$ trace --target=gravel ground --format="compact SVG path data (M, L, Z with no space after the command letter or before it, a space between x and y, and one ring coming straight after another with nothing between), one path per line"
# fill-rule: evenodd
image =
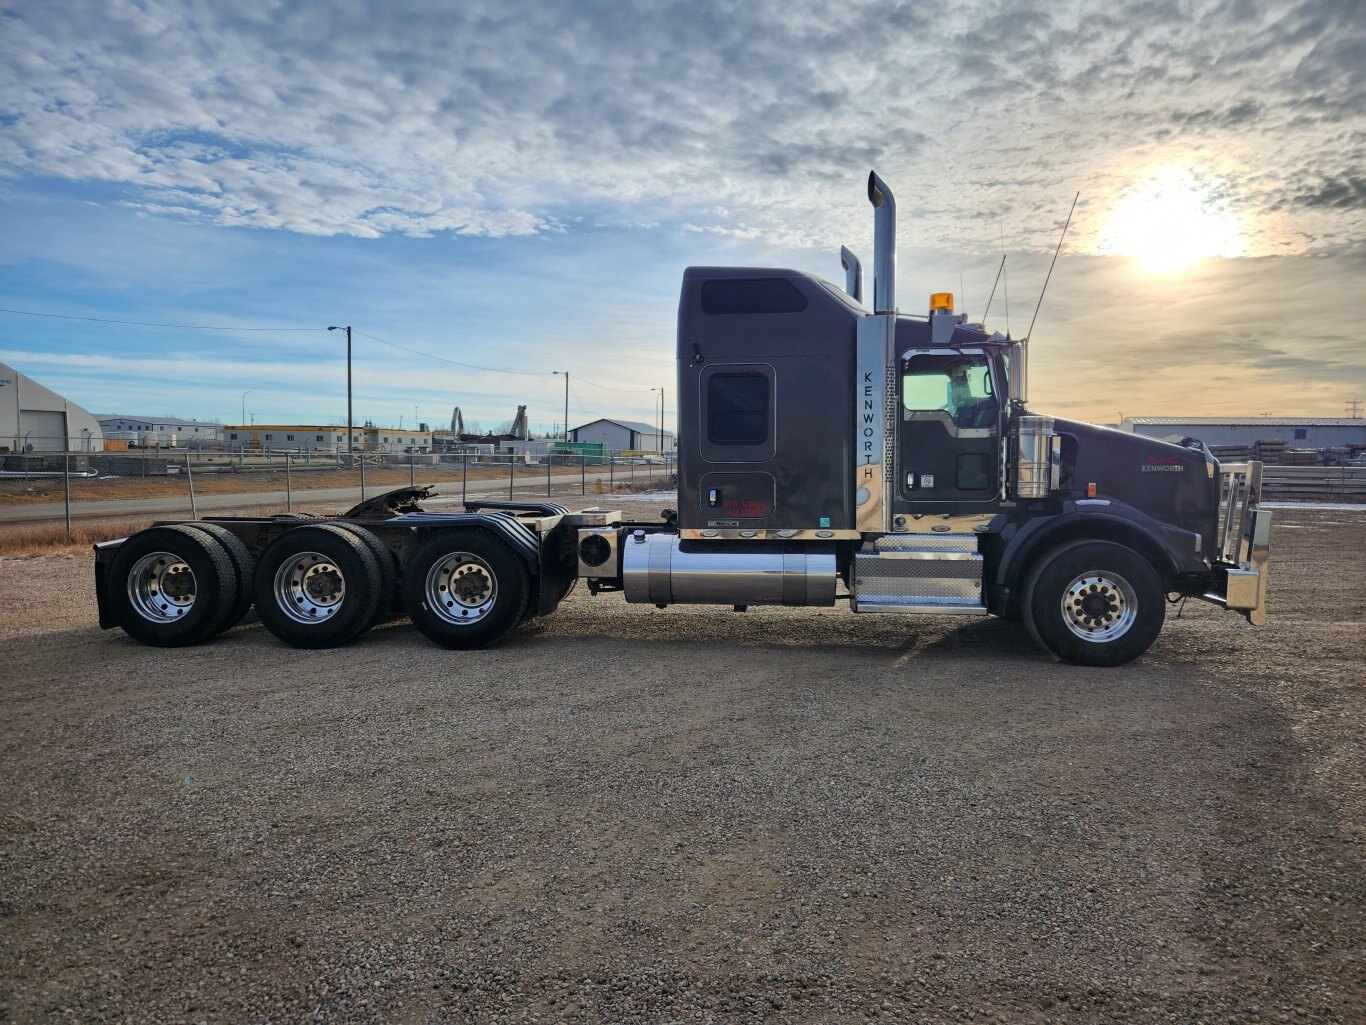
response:
M200 648L162 652L95 628L89 552L0 561L3 722L0 821L0 1020L19 1022L760 1022L1366 1022L1363 744L1366 511L1278 511L1270 626L1256 631L1238 617L1192 603L1139 663L1107 672L1060 665L1038 652L1015 623L859 616L840 610L627 607L618 597L576 596L493 652L458 654L431 647L404 622L376 629L342 652L294 652L251 622Z

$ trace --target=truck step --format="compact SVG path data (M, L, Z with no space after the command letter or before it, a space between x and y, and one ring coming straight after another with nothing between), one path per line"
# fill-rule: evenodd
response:
M983 558L977 551L976 535L941 534L937 535L897 535L879 538L870 552L860 552L855 556L851 606L855 612L867 612L984 615L987 611L982 601Z

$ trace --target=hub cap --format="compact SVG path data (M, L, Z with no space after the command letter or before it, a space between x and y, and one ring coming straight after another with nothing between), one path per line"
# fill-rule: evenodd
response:
M487 616L494 606L497 596L497 581L492 569L485 561L470 553L456 552L436 561L427 574L424 597L428 608L445 621L458 625L472 624Z
M281 565L275 576L274 589L277 605L292 619L301 623L313 623L326 620L339 610L345 598L346 584L342 571L325 556L314 552L299 552Z
M1061 605L1063 620L1073 634L1089 642L1103 643L1115 640L1127 632L1136 621L1138 604L1135 592L1127 580L1112 571L1079 575L1066 587Z
M196 584L194 574L180 557L168 552L153 552L141 558L130 571L127 582L127 595L134 610L145 619L155 622L165 622L177 620L189 612L195 602Z

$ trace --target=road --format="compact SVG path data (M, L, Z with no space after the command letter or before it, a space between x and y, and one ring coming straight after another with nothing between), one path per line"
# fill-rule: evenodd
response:
M174 496L143 499L76 501L71 504L72 519L115 518L164 515L190 515L188 493ZM290 496L278 490L214 495L197 494L195 503L197 514L241 512L266 508L285 510ZM296 490L293 494L293 506L298 509L338 506L348 507L362 501L360 487ZM61 521L65 515L63 502L0 505L0 524L35 523ZM489 499L509 496L507 480L495 481L483 479L468 482L467 497ZM528 472L527 477L515 480L513 495L529 500L546 495L547 477ZM550 476L550 486L562 494L573 489L575 494L584 479L578 471ZM433 482L443 495L459 499L462 484L458 481ZM366 487L365 497L372 497L402 485ZM587 487L591 488L597 474L587 476ZM636 479L648 479L643 472Z

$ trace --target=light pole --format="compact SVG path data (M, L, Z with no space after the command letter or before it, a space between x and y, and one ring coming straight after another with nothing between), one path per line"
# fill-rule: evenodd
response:
M245 397L253 391L249 389L242 393L241 400L241 418L239 424L246 425L245 401Z
M354 465L352 450L353 424L352 401L352 327L348 325L344 327L346 333L347 345L346 359L347 371L347 427L346 438L347 464L348 468ZM328 332L343 329L338 326L328 326Z
M553 371L553 374L563 376L565 380L564 414L563 433L564 442L568 445L568 413L569 391L569 372Z
M660 453L664 455L666 450L664 424L665 418L665 388L661 386L657 388L651 388L652 392L657 393L658 397L658 437Z

